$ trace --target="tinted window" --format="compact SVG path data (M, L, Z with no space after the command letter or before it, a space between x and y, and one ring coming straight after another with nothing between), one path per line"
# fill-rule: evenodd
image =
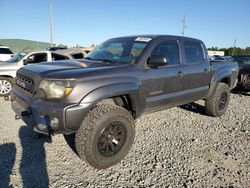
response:
M83 59L84 57L85 56L81 53L78 53L70 55L75 59Z
M168 61L168 64L175 65L173 64L178 64L180 63L179 54L179 50L178 45L176 41L167 41L158 45L154 48L152 53L150 54L153 55L161 55L166 57Z
M47 54L46 53L43 53L39 54L34 54L29 56L28 59L28 63L33 63L46 62L47 60Z
M65 56L58 54L52 53L52 60L55 61L61 60L65 60L70 59L66 56Z
M201 43L195 42L187 41L185 42L184 43L184 47L185 59L185 63L188 64L194 64L203 62L204 58L203 47L202 49Z
M13 53L10 49L6 48L0 48L0 54L13 54Z

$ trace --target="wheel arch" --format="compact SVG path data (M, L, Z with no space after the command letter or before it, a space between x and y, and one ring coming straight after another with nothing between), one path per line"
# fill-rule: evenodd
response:
M10 78L14 80L14 77L13 77L9 75L0 75L0 79L2 77Z
M232 86L231 76L229 75L221 75L220 77L216 79L217 80L212 79L212 83L210 85L210 89L208 95L209 98L214 92L219 83L224 83L228 85L230 89L232 87L231 84Z
M138 117L140 115L141 111L141 103L139 95L139 87L137 84L133 83L117 83L119 84L114 84L100 87L89 93L87 96L83 97L80 103L92 103L92 107L93 107L98 104L103 103L112 103L124 108L130 112L134 118Z

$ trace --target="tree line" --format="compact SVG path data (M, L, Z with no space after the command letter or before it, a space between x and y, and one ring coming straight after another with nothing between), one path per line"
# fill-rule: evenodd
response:
M223 51L225 52L225 56L237 55L246 54L250 54L250 47L246 47L245 49L237 47L233 48L235 47L225 48L211 47L212 48L208 48L208 50L217 51Z

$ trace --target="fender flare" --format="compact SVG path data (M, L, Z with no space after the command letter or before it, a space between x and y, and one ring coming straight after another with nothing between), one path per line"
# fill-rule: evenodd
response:
M227 83L230 89L231 87L231 78L232 72L227 71L221 72L220 72L217 74L221 73L217 78L217 75L214 75L211 80L209 94L208 92L208 97L210 97L214 92L216 88L221 81L225 79L229 79L229 82Z
M80 104L89 103L93 104L92 105L92 107L99 102L105 99L108 99L114 97L120 96L129 95L131 99L132 107L136 114L140 113L141 112L141 108L140 93L140 89L139 85L136 84L131 82L126 82L122 83L119 83L107 85L100 87L94 90L89 93L84 97L81 99Z

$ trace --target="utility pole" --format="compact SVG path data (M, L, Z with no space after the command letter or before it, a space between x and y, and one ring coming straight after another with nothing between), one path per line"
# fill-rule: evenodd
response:
M232 54L233 56L235 52L236 42L236 38L234 41L234 45Z
M52 13L52 0L50 0L50 46L53 47L53 25L52 20L53 22Z
M186 20L185 15L183 19L181 22L183 23L182 31L181 35L182 34L183 37L185 34L185 29L187 28L186 25Z

